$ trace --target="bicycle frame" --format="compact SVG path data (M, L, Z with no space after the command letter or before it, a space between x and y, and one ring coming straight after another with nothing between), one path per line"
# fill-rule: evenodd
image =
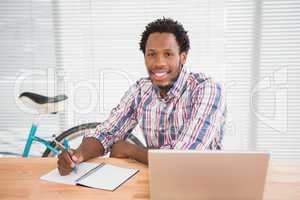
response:
M37 131L38 126L40 119L40 115L36 121L37 122L33 122L30 129L29 133L24 150L23 151L22 157L28 157L33 141L36 141L42 144L47 148L50 149L56 156L60 151L61 150L54 148L54 147L50 145L50 143L42 138L39 137L35 135Z

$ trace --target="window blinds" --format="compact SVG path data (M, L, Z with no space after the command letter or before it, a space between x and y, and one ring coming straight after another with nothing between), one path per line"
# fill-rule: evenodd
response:
M226 63L226 81L233 84L228 89L227 97L229 109L229 121L233 131L232 141L239 140L245 149L267 151L271 152L274 159L300 159L300 140L298 132L299 128L297 121L300 115L299 103L299 96L300 38L299 30L300 10L299 1L276 1L266 0L262 1L248 0L241 1L229 0L226 3L226 43L225 53Z
M299 78L300 76L300 1L296 0L284 1L264 0L261 4L261 31L259 68L260 82L256 84L261 88L257 93L258 103L256 114L258 120L257 129L257 141L256 145L258 150L269 150L273 152L273 158L300 159L300 144L299 123L297 122L300 118L299 94L300 84Z
M56 64L54 46L54 38L52 9L52 5L51 1L8 0L2 0L0 3L0 80L1 101L0 110L0 151L8 152L21 153L25 144L25 140L30 128L31 123L34 119L34 115L28 110L24 110L18 103L17 98L20 93L26 91L36 92L41 94L50 96L55 94L55 72ZM39 133L42 136L48 137L55 133L59 132L59 116L46 116L41 122ZM42 150L39 146L33 146L33 155Z

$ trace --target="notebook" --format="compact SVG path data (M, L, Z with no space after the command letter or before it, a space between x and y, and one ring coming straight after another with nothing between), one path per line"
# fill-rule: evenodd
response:
M80 164L76 174L73 170L70 174L65 176L61 176L57 168L53 170L47 174L40 177L43 180L59 183L84 186L94 188L113 191L133 176L139 171L136 169L125 168L109 164L103 163L92 163L84 162Z

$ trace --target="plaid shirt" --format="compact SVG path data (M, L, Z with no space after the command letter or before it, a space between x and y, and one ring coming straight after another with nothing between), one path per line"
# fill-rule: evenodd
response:
M163 149L197 149L201 150L208 149L221 149L221 143L224 131L225 117L225 112L226 108L225 104L223 91L218 83L201 73L188 73L183 68L177 80L164 98L160 97L158 88L153 84L149 78L143 78L139 80L132 86L129 89L122 98L120 103L112 110L108 119L99 125L93 135L103 144L106 153L108 152L112 144L120 139L125 139L134 128L139 125L143 133L148 148Z

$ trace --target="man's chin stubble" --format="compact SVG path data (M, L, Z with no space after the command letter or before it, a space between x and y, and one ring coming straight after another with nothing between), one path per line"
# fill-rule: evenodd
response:
M172 88L173 84L172 82L171 84L163 86L158 86L159 89L163 91L168 91Z

